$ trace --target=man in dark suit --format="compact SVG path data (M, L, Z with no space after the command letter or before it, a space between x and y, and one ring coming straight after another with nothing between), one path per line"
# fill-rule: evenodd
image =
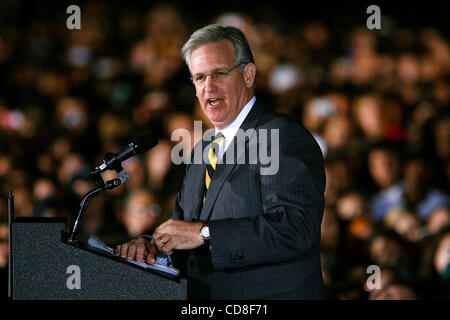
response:
M192 161L188 164L182 188L177 197L172 218L159 226L152 235L151 241L143 238L134 240L119 247L116 252L133 259L154 262L155 253L159 250L169 254L181 254L184 258L188 283L188 299L324 299L324 292L320 260L320 227L323 213L325 181L322 154L315 140L304 127L286 116L266 110L254 95L256 68L248 43L241 31L235 28L210 25L195 32L183 47L182 51L192 76L198 99L205 114L215 127L215 142L202 140L194 147ZM259 151L265 148L265 152L278 162L269 171L261 159L261 153L251 155L255 141ZM208 154L206 161L196 162L194 158L195 153ZM243 131L245 139L240 143Z

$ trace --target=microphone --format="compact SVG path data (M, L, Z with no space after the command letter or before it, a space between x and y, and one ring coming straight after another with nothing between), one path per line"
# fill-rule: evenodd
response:
M129 177L125 170L124 171L120 163L136 154L145 152L157 145L158 141L158 136L154 135L150 130L146 130L133 138L131 142L116 153L112 153L110 152L105 155L102 163L90 172L91 175L95 175L95 177L102 181L102 185L88 192L83 198L80 204L80 209L77 217L74 223L72 230L67 240L69 243L73 243L86 211L89 202L95 197L107 189L109 190L118 186L122 183L128 180ZM98 174L109 169L117 170L120 177L109 181L107 180L106 185Z
M91 171L91 175L98 174L105 171L109 169L114 169L124 161L133 156L137 154L145 152L157 145L158 139L150 130L146 130L133 138L131 142L116 153L107 153L104 157L103 161L101 164Z

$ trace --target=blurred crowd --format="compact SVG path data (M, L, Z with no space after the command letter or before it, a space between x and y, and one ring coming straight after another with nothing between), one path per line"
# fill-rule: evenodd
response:
M95 234L110 247L151 230L170 216L176 194L182 183L185 167L171 162L172 147L181 141L171 141L171 133L180 127L193 132L194 120L203 120L203 130L211 126L198 105L188 70L178 52L194 29L210 23L236 26L244 32L254 53L257 69L256 97L274 110L291 115L312 132L323 151L327 180L325 196L326 204L322 226L322 254L323 274L329 299L450 299L450 49L448 35L438 28L401 26L392 18L378 30L368 30L364 24L334 26L322 20L294 21L287 27L259 20L249 12L218 12L202 21L195 21L176 6L164 4L118 8L105 2L85 2L82 7L81 29L70 31L65 26L66 14L36 15L24 22L17 18L25 4L7 0L0 4L0 261L2 297L6 296L7 244L8 229L6 201L9 189L14 191L16 216L68 218L68 230L77 214L81 197L97 185L89 176L89 171L101 162L105 153L116 151L138 133L149 127L161 133L159 144L148 152L128 160L122 165L131 177L127 183L94 199L89 206L80 237ZM373 274L367 271L372 264L381 269L380 288L371 289L366 280ZM105 181L118 175L108 170L102 176Z

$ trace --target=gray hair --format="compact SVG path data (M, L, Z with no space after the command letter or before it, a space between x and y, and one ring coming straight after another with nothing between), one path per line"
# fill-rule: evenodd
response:
M246 38L241 30L230 26L226 27L216 24L210 24L194 32L189 39L184 45L181 50L181 53L190 71L191 71L190 58L192 52L196 49L204 45L224 40L230 41L234 48L236 63L255 63L250 47ZM244 68L240 68L242 72Z

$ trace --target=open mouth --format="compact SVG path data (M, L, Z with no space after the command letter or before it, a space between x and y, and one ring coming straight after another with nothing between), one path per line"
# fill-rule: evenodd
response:
M220 99L212 98L207 100L209 104L213 106L217 105L220 101Z

